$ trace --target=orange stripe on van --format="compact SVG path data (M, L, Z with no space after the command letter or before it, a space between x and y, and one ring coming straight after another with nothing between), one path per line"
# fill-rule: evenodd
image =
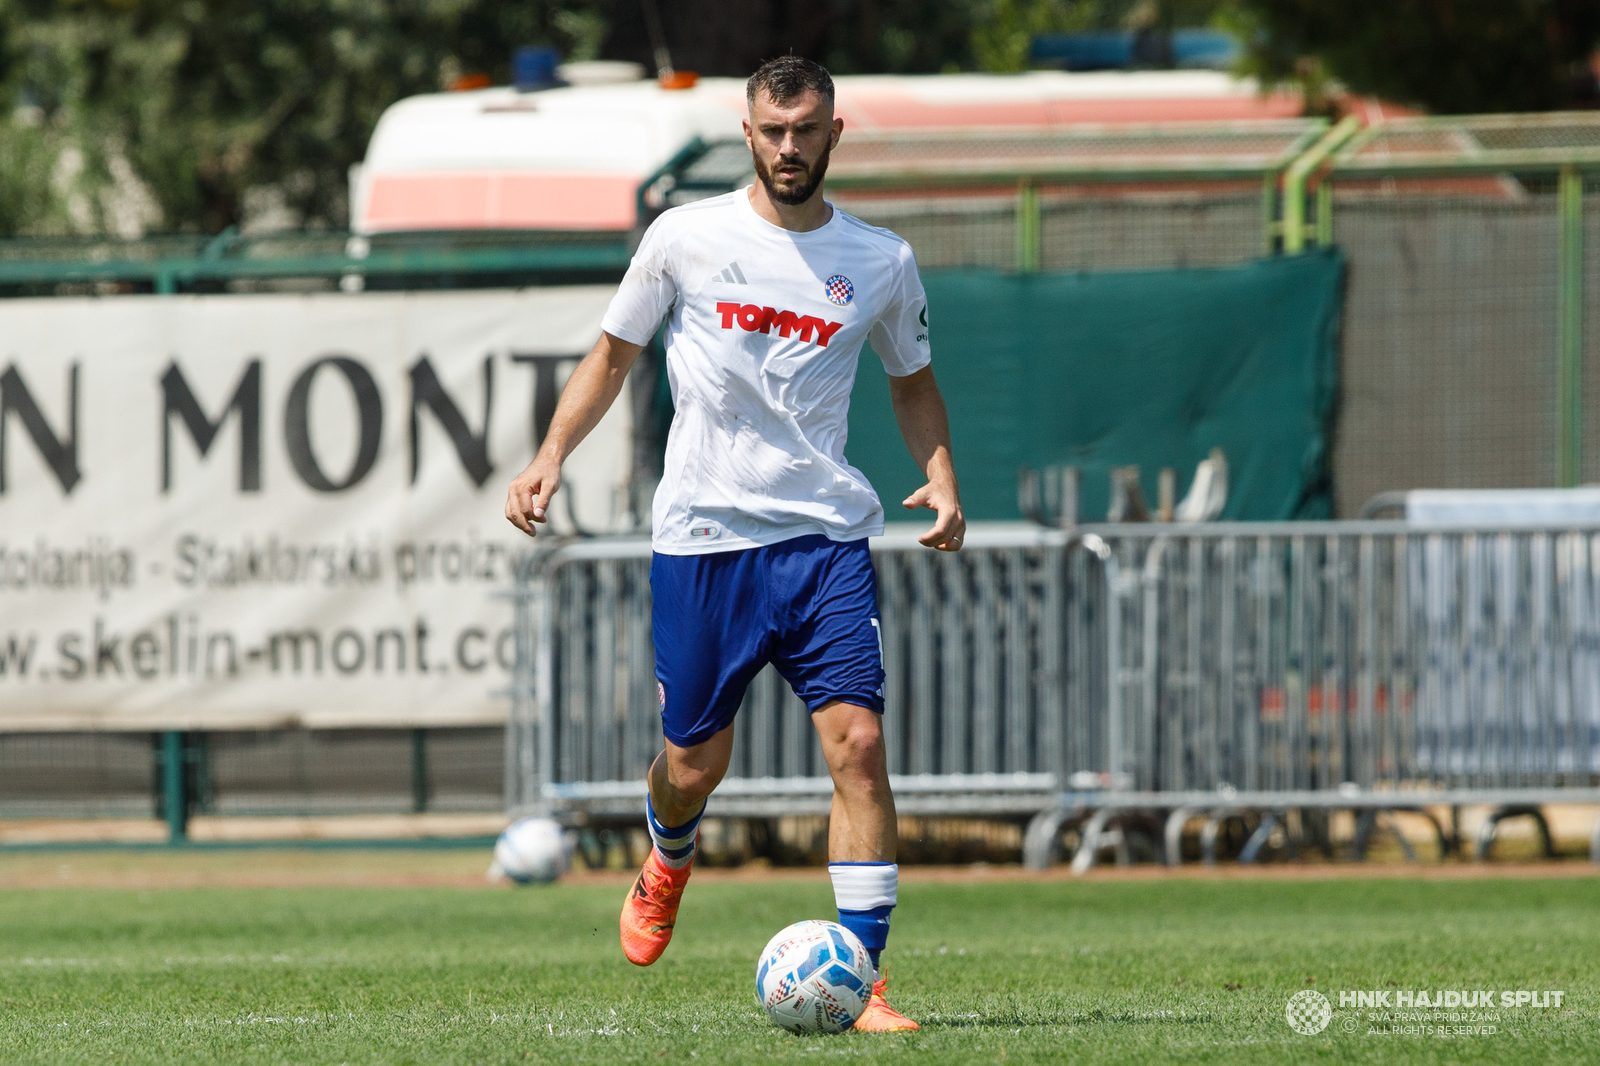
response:
M386 174L374 177L362 227L374 231L473 229L533 229L628 230L635 224L639 178L611 173L528 173L480 171L432 171L419 173Z

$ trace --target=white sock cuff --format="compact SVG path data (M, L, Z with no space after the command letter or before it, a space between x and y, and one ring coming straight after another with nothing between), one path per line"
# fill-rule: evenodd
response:
M837 908L841 910L863 911L897 904L898 866L893 863L872 862L868 863L830 863L829 871L834 889Z
M704 805L684 826L668 828L658 821L654 813L652 804L647 793L646 811L648 832L656 846L669 854L678 852L693 845L705 810Z

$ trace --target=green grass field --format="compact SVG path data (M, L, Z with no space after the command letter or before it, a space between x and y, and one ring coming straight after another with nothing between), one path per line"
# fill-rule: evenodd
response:
M796 1038L770 1026L752 1000L754 957L770 934L793 919L834 916L825 880L776 877L764 880L706 879L690 885L674 944L656 967L637 971L621 957L615 925L622 884L575 884L544 888L40 889L0 891L0 1059L28 1063L203 1063L812 1062L839 1057L926 1063L1069 1061L1077 1063L1492 1062L1500 1065L1600 1060L1600 881L1593 879L1432 881L1413 879L907 882L903 887L889 954L894 1002L924 1025L921 1034ZM1312 986L1338 1003L1338 989L1561 989L1567 994L1562 1010L1503 1009L1494 1035L1448 1038L1345 1033L1346 1010L1320 1036L1299 1036L1284 1021L1287 997Z

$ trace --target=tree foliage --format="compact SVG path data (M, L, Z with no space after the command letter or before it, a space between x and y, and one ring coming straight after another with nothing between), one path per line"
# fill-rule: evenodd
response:
M137 228L140 220L167 228L215 232L240 220L248 190L275 189L291 212L313 224L342 222L349 164L362 158L373 126L384 108L403 96L436 90L462 69L488 70L504 80L514 44L554 43L572 54L596 49L603 24L597 5L460 0L0 0L0 89L12 115L0 184L0 228L100 231ZM51 178L41 190L37 179L47 170ZM24 151L9 159L14 140Z
M515 46L551 43L571 58L631 58L653 70L653 52L637 0L0 0L0 234L164 230L216 232L251 214L250 197L276 198L283 216L315 226L344 224L348 167L361 159L382 109L404 96L441 89L463 72L478 71L504 83ZM839 74L1025 70L1032 36L1048 32L1228 25L1250 43L1245 70L1270 82L1299 81L1314 104L1325 83L1441 112L1543 109L1571 104L1584 86L1582 64L1600 40L1600 3L1591 0L1076 0L657 0L676 66L706 74L743 75L764 59L792 51L819 59Z
M1600 4L1592 0L1343 0L1335 5L1318 0L1237 0L1231 15L1251 46L1246 70L1272 82L1333 77L1351 91L1417 106L1438 114L1546 110L1578 103L1593 85L1586 64L1600 42Z

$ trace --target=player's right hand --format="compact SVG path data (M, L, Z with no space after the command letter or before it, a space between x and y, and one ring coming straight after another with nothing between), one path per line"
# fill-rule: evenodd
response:
M505 513L509 522L530 536L537 536L533 523L546 523L549 502L561 484L560 464L539 456L509 484Z

